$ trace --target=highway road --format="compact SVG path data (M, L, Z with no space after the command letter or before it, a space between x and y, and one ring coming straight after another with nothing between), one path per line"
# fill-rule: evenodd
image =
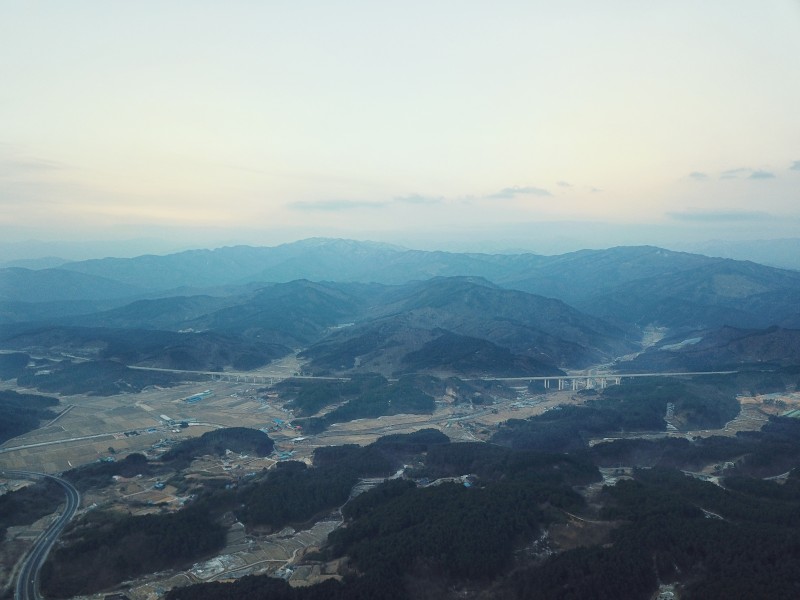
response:
M55 542L65 527L73 517L80 505L80 495L76 488L67 481L52 475L27 471L15 471L10 470L1 472L7 477L24 478L49 478L61 485L66 495L66 504L64 510L52 524L38 538L29 552L25 557L19 571L15 591L15 600L39 600L43 597L38 593L38 584L39 572Z
M639 373L609 372L586 374L573 374L542 376L514 377L496 377L486 376L475 378L463 378L464 381L486 381L519 382L553 380L572 380L599 379L603 378L610 379L625 379L659 377L686 377L716 375L729 375L738 373L738 371L732 371L706 371L684 372L659 372Z
M577 373L545 376L541 375L506 377L483 376L477 377L461 377L465 381L486 381L519 382L554 380L580 380L605 378L609 379L618 378L630 379L634 378L655 377L726 375L734 374L739 371L723 371L667 372L632 373L616 372L596 372L598 369L592 369L584 373ZM299 375L272 376L249 372L228 372L196 371L137 366L127 365L130 369L188 375L193 375L214 378L223 378L227 381L242 383L266 383L270 380L275 382L287 379L295 380L350 381L350 377ZM397 378L389 378L388 381L397 381Z
M94 434L41 442L32 443L15 446L0 447L0 453L10 452L20 450L57 444L108 437L112 437L115 435L122 434L129 430L122 430L124 431L119 431Z
M108 432L104 433L73 437L26 444L15 446L0 447L0 454L10 452L40 447L80 441L91 440L107 437L113 437L131 431L129 428L125 430ZM217 429L225 428L233 425L205 422L193 422L198 426L211 427ZM157 432L168 432L173 427L157 427L153 429Z

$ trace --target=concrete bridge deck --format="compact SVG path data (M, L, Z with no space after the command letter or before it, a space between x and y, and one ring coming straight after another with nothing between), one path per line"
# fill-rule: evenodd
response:
M699 372L663 372L641 373L601 373L587 374L541 375L510 377L496 377L492 376L461 378L465 381L494 381L523 384L538 381L543 382L544 388L549 389L554 385L560 390L570 388L574 390L589 388L604 388L610 384L619 384L624 379L629 379L653 377L691 377L717 375L732 375L738 371L701 371ZM313 376L305 376L295 375L287 377L282 377L236 372L190 371L144 367L129 367L134 369L164 372L179 374L217 381L221 381L270 385L285 379L331 381L349 381L351 377Z

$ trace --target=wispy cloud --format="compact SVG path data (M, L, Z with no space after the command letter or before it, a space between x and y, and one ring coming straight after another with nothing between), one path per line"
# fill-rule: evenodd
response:
M67 164L47 159L17 154L4 154L4 144L0 144L0 196L0 207L19 206L26 204L33 210L33 206L50 208L78 197L92 196L92 191L85 186L71 181L64 181L63 174L68 174L73 167Z
M0 177L18 177L35 175L65 169L67 165L53 161L36 158L23 158L16 157L12 158L0 158Z
M769 171L747 168L737 168L724 171L720 174L720 179L737 179L744 178L758 180L772 179L776 177L774 173Z
M442 197L427 196L420 194L410 194L405 196L397 196L389 200L372 201L366 200L354 200L340 199L290 202L286 206L292 210L305 211L327 211L332 212L365 209L381 209L388 208L394 205L429 206L441 204L446 200Z
M723 179L733 179L745 176L753 171L748 168L736 168L734 169L730 169L722 172L720 176Z
M791 170L800 171L800 160L796 161L795 160L790 168Z
M708 179L709 178L707 174L703 172L694 171L689 174L689 178L694 180L697 181L704 181Z
M373 209L384 208L389 205L385 202L345 200L325 200L321 201L297 201L286 204L290 209L304 211L344 211L365 208Z
M510 199L522 195L530 195L544 197L552 196L551 192L545 189L531 186L515 186L511 187L505 188L496 193L489 196L489 198L498 199Z
M394 202L405 204L428 205L440 204L444 202L444 198L440 197L428 196L417 194L411 194L407 196L394 197Z
M557 182L557 185L561 187L570 188L574 186L568 182L562 180Z
M773 216L766 212L760 211L704 211L689 210L678 212L669 212L665 214L670 218L678 221L689 222L708 223L721 222L734 222L771 220Z

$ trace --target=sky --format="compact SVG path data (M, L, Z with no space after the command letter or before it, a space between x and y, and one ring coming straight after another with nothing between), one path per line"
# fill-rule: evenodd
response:
M393 3L351 1L117 1L28 2L9 0L0 5L0 232L4 243L144 239L154 247L199 247L237 243L270 245L311 236L354 237L416 246L562 248L627 244L800 237L800 0L543 1L409 1Z

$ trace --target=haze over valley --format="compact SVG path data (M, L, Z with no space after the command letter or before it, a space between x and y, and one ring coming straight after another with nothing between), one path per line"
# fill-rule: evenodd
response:
M644 530L656 536L696 528L710 511L729 524L725 532L701 529L702 544L717 548L717 536L737 536L739 528L774 531L744 506L794 511L791 493L800 454L793 415L800 414L800 273L759 264L642 246L580 251L559 255L432 252L343 239L315 238L272 247L237 246L159 255L66 262L56 267L0 269L0 409L3 413L1 458L6 475L5 560L9 594L18 569L37 569L20 534L56 509L64 494L54 482L21 485L28 473L61 473L63 486L74 486L77 512L35 581L47 597L68 598L122 590L131 598L148 598L156 589L170 597L361 597L418 598L431 593L491 597L561 597L559 573L579 563L587 574L569 577L568 589L584 597L636 586L635 598L666 592L688 597L711 585L716 593L745 585L784 594L793 578L775 576L763 555L734 540L730 560L759 565L756 580L731 571L721 584L703 575L681 533L675 541L636 542ZM634 508L636 493L662 497L665 484L675 491L663 510L700 505L674 522ZM681 571L665 564L650 572L633 557L669 554ZM636 578L607 576L609 561L627 561ZM406 523L376 536L368 529L400 514ZM791 528L770 533L774 549L790 542ZM125 559L134 548L173 548L148 551L147 562ZM373 560L364 543L380 548L385 559Z
M9 0L0 12L0 263L0 599L147 600L592 600L792 599L800 597L800 298L800 5L796 0L639 3L625 1L367 2L25 2Z

